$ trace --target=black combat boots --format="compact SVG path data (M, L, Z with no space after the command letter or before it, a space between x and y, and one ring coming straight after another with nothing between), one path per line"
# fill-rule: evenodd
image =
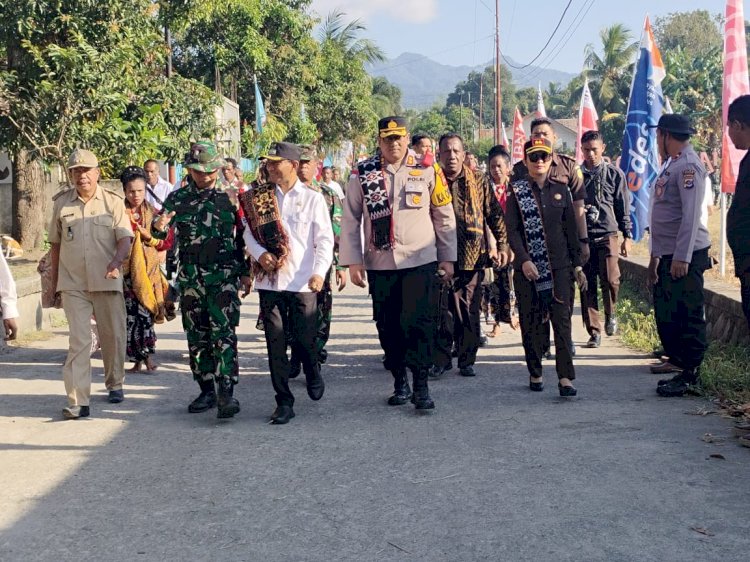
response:
M217 418L221 419L226 418L231 418L240 411L240 405L237 399L233 398L233 384L230 379L225 377L218 383L218 407Z
M408 381L406 370L401 370L393 372L394 380L394 393L388 400L388 404L393 406L402 405L409 401L412 397L412 393Z
M191 413L198 413L206 411L216 406L217 398L213 380L207 381L199 381L199 384L201 391L200 395L196 399L192 401L188 407L188 411Z
M413 372L413 384L414 392L411 400L414 404L416 410L423 410L434 409L435 405L429 394L428 387L428 373L429 369L426 368Z

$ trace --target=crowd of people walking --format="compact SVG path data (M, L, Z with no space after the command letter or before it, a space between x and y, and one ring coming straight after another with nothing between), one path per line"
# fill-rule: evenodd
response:
M481 314L492 320L488 337L497 337L503 324L519 330L532 392L544 391L543 364L554 338L554 362L560 397L576 397L572 317L576 285L580 293L582 319L590 337L585 346L595 348L618 330L619 257L631 252L630 195L622 172L603 158L606 147L600 132L586 132L581 140L584 159L580 163L555 151L556 138L549 118L535 118L520 161L514 164L506 147L491 148L482 171L458 134L448 132L435 142L421 134L410 138L406 119L394 115L379 120L376 154L354 164L345 188L336 182L331 167L320 168L315 147L276 142L261 160L256 180L245 185L236 161L222 158L211 141L193 143L185 159L186 179L174 187L160 177L156 160L122 170L120 190L101 186L97 156L83 149L72 152L68 164L72 187L56 194L49 231L51 284L60 297L69 325L69 350L62 373L68 400L62 416L72 419L90 416L92 321L95 317L109 402L124 401L125 357L134 361L130 372L155 372L156 325L174 318L178 300L189 353L189 366L201 392L187 407L194 414L216 408L218 418L231 418L241 410L233 389L239 382L237 339L241 300L254 286L260 301L258 324L265 336L269 372L277 400L271 422L285 425L296 415L289 380L303 373L309 398L320 401L326 389L323 374L336 290L349 283L368 289L385 368L394 376L388 405L412 403L417 410L435 409L428 384L453 369L454 356L460 376L475 376L474 364L482 342ZM664 165L653 189L649 276L653 287L655 317L666 357L653 371L675 374L656 385L661 396L683 396L700 382L700 366L707 347L703 309L703 272L710 267L708 234L699 217L706 171L688 141L694 131L685 115L664 115L657 125L657 139ZM730 240L742 285L743 305L748 317L747 200L750 190L745 157L730 218ZM750 96L741 97L730 106L728 128L737 148L750 146ZM15 334L9 295L1 294L6 338ZM178 264L171 283L165 275L174 261Z

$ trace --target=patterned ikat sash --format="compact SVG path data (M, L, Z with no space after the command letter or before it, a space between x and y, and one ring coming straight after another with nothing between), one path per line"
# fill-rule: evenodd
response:
M358 164L358 174L363 192L365 204L371 221L372 229L371 244L378 250L392 250L394 240L392 226L392 211L387 190L380 156L377 155Z
M536 290L546 310L553 299L553 280L541 214L538 203L534 195L530 184L525 179L512 183L512 188L516 197L523 220L525 236L530 257L540 275L535 284Z

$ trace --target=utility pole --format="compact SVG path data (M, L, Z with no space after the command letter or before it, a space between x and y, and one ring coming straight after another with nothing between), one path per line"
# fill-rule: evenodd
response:
M495 0L496 10L495 16L496 16L495 36L496 54L495 58L496 62L495 68L496 78L495 116L495 131L494 138L495 144L500 144L502 138L500 129L502 125L501 124L502 93L501 89L500 70L501 66L500 57L499 6L499 0Z
M484 67L480 75L479 94L480 98L479 105L479 141L482 137L483 119L483 83Z
M173 69L172 64L171 35L168 22L165 22L164 37L167 49L167 58L165 71L165 75L168 81L171 78ZM176 170L174 164L171 162L167 162L168 173L167 174L169 183L173 185L176 183Z

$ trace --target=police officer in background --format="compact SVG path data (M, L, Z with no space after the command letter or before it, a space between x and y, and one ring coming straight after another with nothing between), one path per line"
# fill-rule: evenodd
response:
M591 257L584 267L588 287L587 291L581 293L583 321L590 336L587 347L594 348L599 347L601 340L602 324L599 312L597 284L601 283L605 319L604 330L609 337L617 332L617 321L615 310L620 284L619 254L627 258L631 245L630 197L625 176L622 170L602 160L606 146L599 131L588 131L580 138L584 160L582 166L585 190L585 212ZM624 238L621 245L618 239L618 230L622 232Z
M427 382L434 344L434 276L439 273L448 283L453 275L453 263L456 259L456 221L449 191L437 165L423 166L416 154L408 148L409 140L405 118L393 116L381 119L378 124L378 144L380 153L358 164L347 186L340 244L340 265L349 266L351 283L364 288L366 270L381 345L387 357L387 367L394 375L394 392L387 402L391 405L402 405L411 399L417 410L434 409L434 403L430 397ZM406 368L412 369L414 389L413 396L407 380Z
M710 240L708 231L700 221L706 173L698 155L688 140L695 130L686 116L678 114L662 115L657 125L657 143L662 160L670 159L659 175L654 188L651 221L651 258L649 266L649 280L653 287L654 312L658 333L670 363L682 371L672 378L658 381L657 394L667 397L682 396L699 382L699 371L707 346L704 307L703 274L711 265L709 255Z

